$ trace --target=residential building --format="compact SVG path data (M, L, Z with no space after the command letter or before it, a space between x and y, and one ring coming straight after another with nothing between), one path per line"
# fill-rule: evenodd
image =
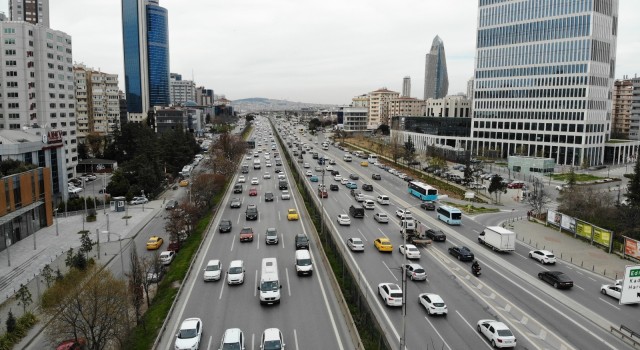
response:
M428 99L426 102L426 116L445 117L451 117L455 118L458 117L471 118L471 101L461 95L452 95L454 96L449 96L439 99Z
M618 8L618 0L601 1L583 0L554 0L555 6L541 6L540 0L524 0L516 2L501 2L497 7L495 1L479 0L475 64L472 137L474 154L494 154L504 159L513 154L552 158L558 163L577 166L603 164L604 150L611 131L611 98L615 73Z
M3 44L2 49L3 56L0 65L0 75L2 79L0 86L0 130L35 129L41 134L60 131L64 146L64 166L66 170L62 176L74 177L74 169L78 159L77 150L75 105L72 46L71 35L41 25L22 21L1 21L0 26L0 39Z
M364 94L352 98L352 101L351 106L354 107L361 107L368 108L369 106L369 99L370 99L368 94Z
M388 110L389 118L397 116L424 116L424 101L419 99L408 97L398 97L391 99L388 103Z
M381 125L389 125L389 113L388 109L389 105L388 102L393 99L399 97L399 93L389 90L385 87L369 93L369 109L368 129L377 129Z
M623 79L614 81L614 88L612 100L612 124L611 137L617 139L629 139L631 116L631 111L633 91L634 89L632 81L628 79Z
M342 118L343 130L349 132L353 132L366 131L368 122L368 108L364 107L344 107L342 110Z
M187 130L188 128L188 121L187 112L184 108L170 107L155 107L156 132L161 133L172 130L178 129Z
M423 99L426 100L430 98L442 98L448 95L448 76L445 51L443 41L437 35L433 40L430 52L426 54L425 74L424 95Z
M9 12L11 21L22 21L34 24L40 24L46 27L49 27L49 0L9 0Z
M629 120L629 131L628 138L632 140L640 140L640 78L636 78L630 79L633 86L631 108Z
M170 89L171 105L182 105L188 101L195 102L197 103L196 98L196 90L195 83L190 80L175 79L173 72L170 82Z
M405 76L403 79L403 84L402 97L411 97L411 79L409 76Z
M119 129L120 117L119 89L118 84L118 75L97 71L82 64L74 65L76 105L77 135L79 142L84 143L84 139L88 134L93 133L104 136L112 133L116 128Z
M119 127L120 127L128 122L129 122L128 117L127 106L126 95L123 91L119 90L119 108L120 112L119 116L120 120Z
M201 106L211 106L213 105L214 97L214 91L211 89L207 89L204 87L200 87L196 88L195 99L196 103Z

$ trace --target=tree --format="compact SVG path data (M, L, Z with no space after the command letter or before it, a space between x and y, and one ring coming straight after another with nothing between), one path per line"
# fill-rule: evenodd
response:
M404 144L404 151L403 158L407 164L411 164L415 159L415 147L411 137L411 135L409 135L406 142Z
M249 114L245 116L245 121L246 119L247 124L254 120L255 119L254 115L250 114Z
M398 159L402 156L403 151L404 147L403 147L401 135L397 132L396 132L391 136L390 143L390 148L391 156L393 160L393 162L397 164Z
M321 126L321 122L318 118L314 118L310 120L308 125L308 129L314 131Z
M541 214L544 210L547 204L551 202L551 198L549 197L544 189L544 185L536 178L533 183L533 187L529 194L526 198L527 203L532 207L533 212L537 214Z
M80 251L74 254L74 248L68 248L67 255L65 259L65 265L70 268L74 268L80 270L84 270L87 268L88 262L84 254Z
M186 218L184 214L184 204L180 204L176 209L170 211L169 215L165 223L165 230L169 235L171 241L177 241L181 243L180 234L181 231L184 230L187 225Z
M43 277L45 282L47 286L47 288L49 288L55 279L54 272L52 268L51 268L49 264L46 264L43 268L41 272L41 276Z
M103 152L102 151L103 146L105 139L103 136L96 132L90 132L86 137L86 144L91 152L92 157L101 157Z
M15 298L18 302L18 304L23 306L23 313L27 314L26 313L26 310L29 305L33 302L32 297L32 295L27 286L20 284L20 288L18 290L15 295Z
M463 174L464 182L468 184L474 181L474 172L473 165L468 159L463 170Z
M628 184L628 189L626 195L628 199L630 208L631 207L637 208L640 207L640 158L639 156L634 168L634 172L632 177Z
M107 192L112 196L125 196L129 190L130 184L128 180L124 175L122 169L116 169L113 173L110 181L106 188Z
M85 271L72 270L60 283L55 284L43 295L42 304L44 314L50 321L47 328L48 337L54 344L69 339L86 339L88 350L101 350L115 348L122 348L122 343L128 331L128 303L122 301L127 299L127 290L125 282L114 277L109 269L95 266Z
M136 320L136 324L140 324L142 313L142 306L144 302L143 289L143 284L146 277L144 268L143 267L135 245L132 245L130 252L130 272L127 274L129 286L129 292L130 300L135 312Z
M496 203L500 203L500 197L502 193L506 193L507 185L503 182L503 178L498 175L491 177L491 181L489 186L488 191L491 195L495 193L495 198Z
M205 173L195 176L191 185L192 199L197 207L209 207L214 196L221 190L224 183L224 176L210 173Z
M10 309L8 314L6 322L5 321L7 333L12 333L15 331L17 323L16 320L15 316L13 314L11 309Z
M156 251L152 256L146 255L142 257L140 265L144 273L144 277L142 279L142 285L146 298L147 303L147 307L151 307L150 292L151 287L155 282L155 284L159 283L160 277L160 270L164 268L159 259L159 255ZM155 271L158 276L155 280L149 278L149 274Z
M79 253L81 253L85 254L86 261L87 260L89 260L89 251L90 253L93 247L93 243L90 237L89 238L89 233L90 232L86 231L82 233L80 239L81 245L79 249Z
M380 132L381 134L386 136L390 134L390 128L389 126L385 124L381 124L377 129L377 132Z

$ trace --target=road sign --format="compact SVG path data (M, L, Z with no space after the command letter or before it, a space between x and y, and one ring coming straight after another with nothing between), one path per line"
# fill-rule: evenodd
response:
M640 265L626 265L625 272L622 287L620 302L620 304L631 304L640 303Z

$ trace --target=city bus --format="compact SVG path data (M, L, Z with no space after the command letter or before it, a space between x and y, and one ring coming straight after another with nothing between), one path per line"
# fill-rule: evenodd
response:
M412 181L408 183L408 193L418 198L423 201L436 201L438 198L438 190L432 186L416 181Z
M462 212L458 209L454 207L444 205L437 208L437 215L438 219L445 222L450 225L461 225Z

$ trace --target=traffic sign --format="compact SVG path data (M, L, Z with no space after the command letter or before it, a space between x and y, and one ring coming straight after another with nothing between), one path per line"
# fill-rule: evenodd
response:
M627 265L625 269L624 279L623 279L621 295L619 303L622 304L633 304L640 303L640 265Z

